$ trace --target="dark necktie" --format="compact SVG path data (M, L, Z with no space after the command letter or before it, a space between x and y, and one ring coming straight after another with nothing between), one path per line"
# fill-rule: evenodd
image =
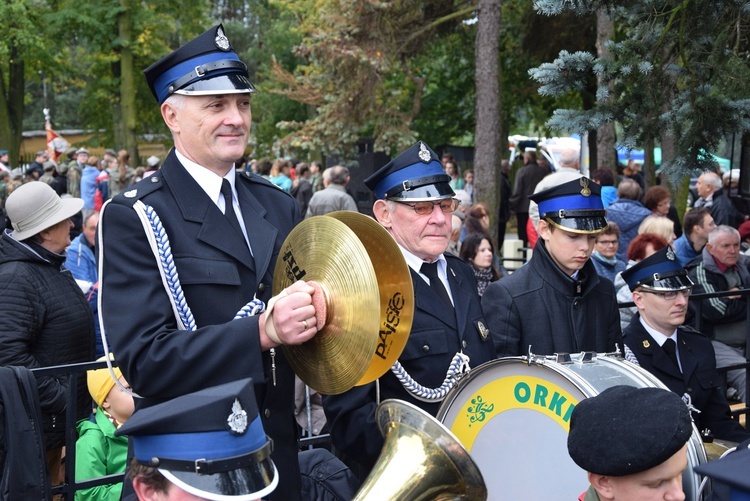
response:
M677 356L676 349L676 344L674 340L669 338L663 343L662 347L669 357L674 363L676 367L680 367Z
M242 231L237 217L233 207L233 203L231 186L227 179L222 180L221 192L225 201L225 210L224 214L227 218L232 226L244 239L244 235Z
M434 290L443 300L447 306L453 309L453 305L451 299L438 275L438 271L437 268L438 262L436 261L432 263L423 263L420 270L423 274L429 278L430 282L430 288Z

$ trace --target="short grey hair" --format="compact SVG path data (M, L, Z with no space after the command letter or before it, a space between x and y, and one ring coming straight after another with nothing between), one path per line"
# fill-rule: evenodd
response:
M735 236L738 242L741 242L741 238L740 234L738 230L730 226L726 225L719 225L710 231L708 238L708 243L713 245L717 239L724 235L731 235Z
M714 190L718 190L722 188L723 184L722 179L714 172L706 172L701 176L708 185L712 186Z

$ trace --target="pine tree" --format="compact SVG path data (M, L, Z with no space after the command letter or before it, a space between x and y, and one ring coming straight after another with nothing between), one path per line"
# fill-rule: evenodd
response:
M623 130L619 143L632 148L663 140L665 134L675 142L674 158L664 160L663 169L673 179L693 170L713 168L712 152L716 152L722 140L733 134L750 132L750 46L748 39L750 25L750 2L735 0L646 0L634 2L583 0L536 0L534 6L541 14L556 15L567 9L581 14L608 8L618 32L617 40L608 42L610 57L599 58L587 52L560 52L558 58L529 71L531 75L540 85L539 94L555 96L582 89L593 73L603 84L598 87L596 105L588 110L558 109L547 125L582 132L595 129L607 122L616 122Z

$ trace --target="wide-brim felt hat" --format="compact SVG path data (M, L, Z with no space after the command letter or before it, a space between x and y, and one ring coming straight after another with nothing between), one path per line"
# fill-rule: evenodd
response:
M187 95L211 95L245 93L253 93L257 91L250 81L247 67L239 58L224 31L224 27L220 24L211 28L147 68L144 72L148 84L155 98L161 104L171 95L175 93Z
M62 198L46 183L38 181L31 181L17 188L8 196L5 207L7 215L11 222L13 229L11 235L17 241L25 240L56 224L70 218L82 210L84 202L79 198Z
M601 197L601 186L589 178L581 177L531 195L527 197L538 204L540 220L545 220L554 226L570 232L582 234L596 234L605 229L607 225L606 214Z
M687 271L683 268L672 247L668 245L645 259L639 262L622 272L622 276L631 291L635 291L639 287L649 290L658 291L678 291L692 288L694 284L688 275Z
M388 200L429 201L455 197L455 193L449 184L451 179L443 170L439 158L431 148L420 140L363 181L374 193L376 198Z

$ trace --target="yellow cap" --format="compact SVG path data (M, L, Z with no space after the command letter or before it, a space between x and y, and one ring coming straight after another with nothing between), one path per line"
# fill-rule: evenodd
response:
M87 382L90 395L98 406L101 406L111 390L116 384L110 373L108 368L106 367L96 370L91 370L87 371ZM118 379L123 375L118 367L113 367L113 371ZM105 361L107 357L101 357L96 361ZM114 360L113 356L110 353L110 359Z

